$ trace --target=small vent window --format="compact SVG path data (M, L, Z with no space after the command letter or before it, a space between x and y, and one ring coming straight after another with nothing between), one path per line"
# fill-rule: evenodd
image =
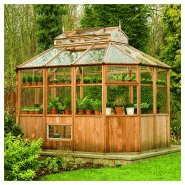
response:
M53 139L72 139L72 130L71 126L67 125L48 125L48 138Z

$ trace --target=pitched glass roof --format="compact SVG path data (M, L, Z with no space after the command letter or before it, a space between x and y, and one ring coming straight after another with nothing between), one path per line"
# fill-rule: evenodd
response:
M111 45L106 58L105 61L105 63L122 63L126 64L129 63L133 63L137 64L137 62L131 58L126 54L121 51L115 47L116 46Z
M143 65L170 68L170 66L142 52L128 45L126 41L128 40L127 36L117 27L111 27L109 28L91 29L83 31L72 31L66 32L66 36L73 36L82 34L86 34L83 39L84 39L84 43L73 42L67 43L67 42L59 44L50 49L49 49L26 62L18 66L17 68L31 68L63 66L87 65L100 64L104 63L107 64L139 64ZM98 35L102 36L105 32L111 35L110 40L102 40L100 36L99 40L96 39ZM66 40L64 41L68 41L71 39L65 36ZM93 37L92 33L96 34ZM90 33L90 36L86 35Z
M57 56L57 57L52 60L47 64L46 65L46 66L50 66L65 65L71 65L73 61L75 61L78 57L84 53L84 51L72 52L68 51L64 51Z
M102 63L102 60L105 54L105 50L107 49L97 49L94 47L92 47L83 57L75 62L74 61L74 65L77 64L75 65L84 64L89 64Z
M46 52L42 52L45 54L42 54L32 60L27 63L26 63L20 67L39 67L44 65L51 59L59 52L61 51L61 48L57 49L59 48L53 48L49 50Z

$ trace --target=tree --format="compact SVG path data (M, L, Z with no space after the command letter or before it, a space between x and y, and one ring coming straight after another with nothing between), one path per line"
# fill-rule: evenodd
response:
M171 88L170 86L171 92L171 121L172 131L177 134L180 134L180 127L181 117L180 113L181 109L181 5L177 4L166 4L164 8L162 19L163 26L164 32L163 44L161 47L161 53L160 57L161 61L162 61L168 64L172 67L171 70L170 77L171 75Z
M149 9L147 5L137 4L115 4L111 5L105 4L95 4L91 5L85 5L84 8L84 15L81 19L80 23L82 28L99 27L106 27L117 26L119 25L119 21L120 19L122 30L128 35L129 39L129 44L136 48L141 50L144 51L148 41L149 35L149 31L147 23L147 19L149 15Z
M11 115L15 110L15 102L14 98L15 92L15 85L16 79L15 81L16 74L14 70L15 70L16 66L27 60L32 57L36 54L35 29L36 29L35 18L35 13L32 5L27 5L5 4L4 7L4 54L5 52L4 59L4 77L5 99L5 109L9 109Z
M164 5L162 4L151 4L150 6L149 4L150 11L149 24L148 24L150 28L150 33L148 45L148 51L149 55L153 56L154 58L158 58L160 54L160 47L163 43L163 25L161 24L162 10L164 9Z
M64 30L74 30L79 28L80 27L79 22L80 16L81 18L81 13L80 9L82 6L83 5L75 4L66 4L65 6L64 4L64 9L66 12L65 16L64 14L63 17Z
M38 49L39 52L43 51L53 46L53 41L55 37L61 34L62 34L62 30L63 24L62 17L65 13L64 9L64 5L48 4L38 4L33 6L36 12L37 18L37 24L36 37Z

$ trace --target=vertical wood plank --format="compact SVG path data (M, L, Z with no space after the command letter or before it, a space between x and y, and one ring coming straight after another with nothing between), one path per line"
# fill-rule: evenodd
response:
M167 125L166 129L167 139L167 147L170 147L170 116L167 116Z
M103 139L104 151L105 153L106 151L106 136L107 138L106 133L106 105L107 93L106 89L107 91L106 84L106 75L107 77L106 73L107 71L107 67L106 65L102 65L102 112L103 122L103 126L102 128L104 132L104 135L102 139Z

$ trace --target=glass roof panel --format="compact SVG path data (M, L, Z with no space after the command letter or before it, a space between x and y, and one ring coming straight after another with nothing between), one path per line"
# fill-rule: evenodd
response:
M98 49L95 50L95 48L92 48L88 53L83 56L80 60L75 63L76 64L82 64L97 63L101 63L103 58L104 58L105 52L106 49L100 49L96 50Z
M120 42L124 43L128 43L128 40L122 32L120 32Z
M146 58L142 56L141 58L141 54L139 52L135 52L135 51L129 48L127 50L127 47L122 45L117 46L119 47L126 52L132 57L134 58L139 62L143 64L151 65L152 64L143 58Z
M106 59L106 63L137 63L137 62L133 60L133 59L129 57L118 49L111 45L110 50L109 48L108 54Z
M71 65L71 63L77 59L81 54L85 52L85 51L72 52L70 51L65 51L60 54L45 66L65 65Z
M60 49L54 48L50 50L44 54L35 59L34 59L20 67L31 67L35 66L33 67L37 66L36 67L45 65L48 61L52 58L60 51L62 50Z

